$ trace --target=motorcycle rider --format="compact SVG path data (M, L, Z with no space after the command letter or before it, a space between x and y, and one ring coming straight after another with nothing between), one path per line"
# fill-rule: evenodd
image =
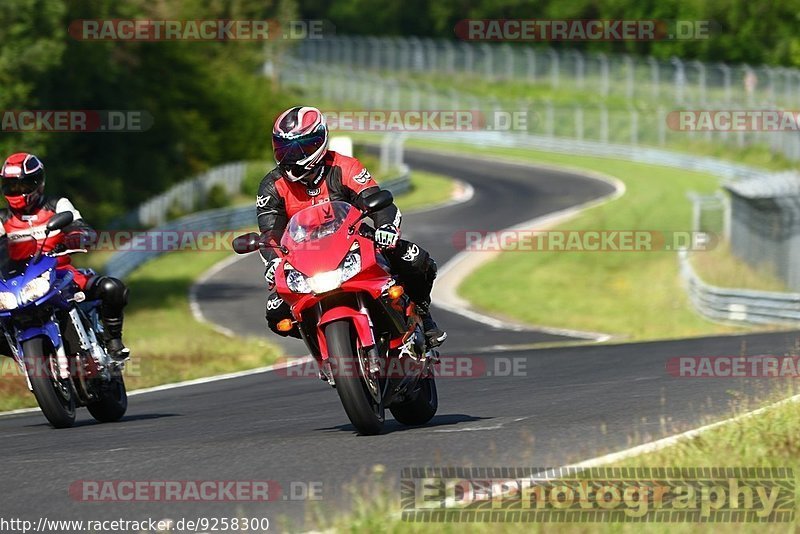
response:
M0 236L7 236L9 257L17 260L26 259L21 254L27 255L31 247L22 245L32 239L46 252L85 248L96 241L96 233L82 218L80 213L67 198L45 196L45 167L37 156L27 153L15 153L6 159L0 171L0 184L9 207L0 210ZM104 336L107 352L116 361L125 361L129 356L129 350L122 342L123 308L127 304L128 290L123 282L113 277L96 275L79 270L73 266L69 255L59 256L57 269L72 271L74 282L86 295L89 300L101 299L100 313L104 328ZM47 223L57 212L73 212L73 222L65 228L51 232L45 240L44 230Z
M277 166L261 180L256 203L258 224L261 232L270 234L279 242L291 217L302 209L321 202L345 201L363 210L364 199L381 190L364 166L356 159L328 150L329 134L325 117L316 107L298 106L284 111L276 120L273 129L272 142ZM439 346L448 335L437 326L430 313L431 291L437 272L436 263L427 252L416 244L400 238L401 212L393 204L371 215L376 227L374 240L381 249L392 271L396 275L419 310L429 347ZM289 306L275 293L267 299L267 322L270 329L280 335L300 336L296 328L288 333L279 332L276 325L282 319L291 317ZM275 272L280 262L272 248L260 249L266 268L265 278L271 291L275 283Z

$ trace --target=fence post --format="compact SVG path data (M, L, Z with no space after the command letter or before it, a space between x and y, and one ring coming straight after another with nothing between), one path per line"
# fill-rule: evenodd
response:
M601 93L604 97L608 96L610 88L609 71L609 64L608 57L603 53L598 53L596 56L598 60L600 65L601 81L600 85L601 89Z
M608 112L607 108L604 104L600 104L600 138L603 143L607 143L609 135Z
M671 58L671 63L675 66L674 85L676 98L675 101L679 103L684 103L684 91L686 82L684 66L682 61L676 57Z
M583 140L584 135L583 112L583 108L579 106L576 106L573 111L574 118L575 136L579 140Z
M527 78L528 81L535 82L536 80L536 59L535 50L530 47L524 48L524 53L526 58Z
M635 108L629 108L630 117L631 139L631 144L635 146L638 145L638 122L638 113Z
M559 58L557 53L553 48L548 48L547 53L550 57L551 85L552 88L558 88L559 84Z

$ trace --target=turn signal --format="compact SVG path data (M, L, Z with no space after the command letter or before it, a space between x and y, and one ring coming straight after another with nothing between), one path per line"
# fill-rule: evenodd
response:
M404 288L399 285L394 285L388 289L388 296L393 300L400 298L404 293Z
M287 332L293 329L293 322L292 320L287 318L288 319L283 319L277 323L277 327L278 331L283 332Z

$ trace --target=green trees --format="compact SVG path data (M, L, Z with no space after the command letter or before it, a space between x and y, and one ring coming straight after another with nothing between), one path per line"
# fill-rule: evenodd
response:
M135 0L127 3L114 0L6 0L0 4L0 110L139 110L151 116L154 123L148 131L127 133L3 132L0 141L2 156L14 151L37 151L48 166L48 191L68 194L88 217L101 224L175 183L216 164L238 159L265 158L269 152L271 122L284 104L267 79L259 75L264 43L255 41L96 42L76 40L67 33L70 22L80 19L137 18L162 19L267 19L276 8L266 1L212 2L197 0L175 3Z
M565 46L609 52L647 53L666 58L671 56L733 62L766 63L800 66L800 36L797 31L800 20L800 0L513 0L413 0L376 4L369 0L306 0L300 5L303 18L320 18L330 20L339 33L369 35L416 35L455 39L454 27L461 19L553 19L660 20L668 22L678 20L711 20L713 28L709 39L695 40L648 42L626 41L622 42L551 43L555 46Z

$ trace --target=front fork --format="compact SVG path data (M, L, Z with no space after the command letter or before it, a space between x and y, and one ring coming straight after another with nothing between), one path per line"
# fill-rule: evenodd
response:
M109 380L110 376L109 370L111 362L107 352L100 346L93 328L85 328L81 315L77 308L73 307L68 312L71 321L75 329L81 350L89 353L99 368L104 379ZM62 345L62 353L63 351L63 343Z

